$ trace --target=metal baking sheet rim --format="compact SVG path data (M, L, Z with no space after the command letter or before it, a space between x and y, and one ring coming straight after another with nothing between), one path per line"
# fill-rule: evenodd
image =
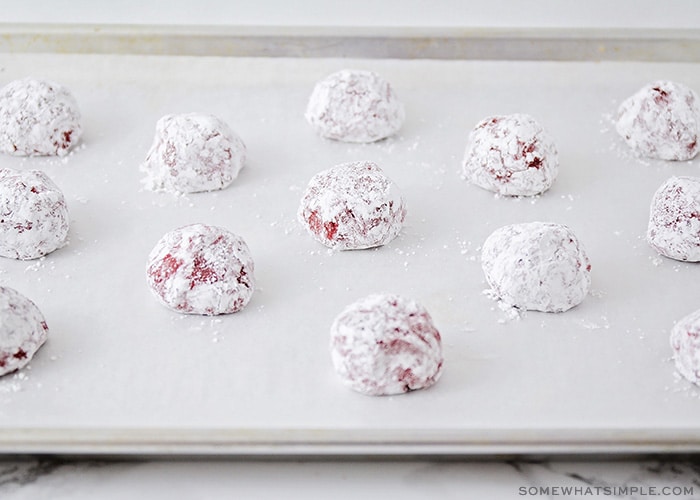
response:
M553 455L601 455L616 456L632 454L687 454L700 452L700 433L693 439L688 439L689 431L673 429L560 429L554 439L548 430L519 429L501 429L424 431L387 429L376 430L290 429L150 429L146 428L120 429L0 429L0 454L119 455L166 456L295 457L333 456L342 457L450 457L528 455L540 454Z
M700 62L700 30L643 29L479 28L297 27L124 25L12 24L0 23L0 52L137 54L199 56L272 57L349 57L417 59L506 60L596 61L657 61Z

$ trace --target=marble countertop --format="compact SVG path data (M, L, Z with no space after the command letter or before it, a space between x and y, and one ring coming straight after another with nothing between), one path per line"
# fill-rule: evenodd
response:
M334 500L365 498L400 498L404 500L433 498L448 499L480 498L489 500L524 498L659 498L688 499L700 497L700 462L696 459L661 458L638 461L563 461L529 460L476 462L472 461L340 461L228 461L222 460L172 461L103 460L77 461L53 459L0 460L0 496L3 500L44 499L60 500L146 498L150 500L200 498L212 500L236 498L276 499L283 498L326 499L332 494Z

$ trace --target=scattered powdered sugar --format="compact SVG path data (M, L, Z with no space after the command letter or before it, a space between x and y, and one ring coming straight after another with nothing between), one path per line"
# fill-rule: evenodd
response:
M657 255L658 256L649 256L649 259L654 266L657 267L663 264L664 260L663 258Z
M610 329L610 324L607 316L600 316L600 321L596 322L590 319L582 318L577 319L575 323L585 329L591 330L606 329Z
M506 196L529 196L539 194L550 188L557 176L559 166L557 149L552 138L534 118L525 114L514 114L510 115L487 117L476 125L470 133L464 158L462 172L463 178L484 189Z
M316 84L310 97L305 114L306 119L320 136L330 139L348 142L369 143L394 135L403 125L405 114L403 105L396 96L390 84L376 73L370 71L345 69L332 74Z
M472 248L474 244L470 241L464 240L458 238L457 243L459 250L460 255L464 256L467 260L471 262L475 262L478 260L481 250L481 245L474 248Z
M30 376L26 374L26 370L30 370L31 366L30 365L26 365L23 370L14 373L10 375L7 375L0 380L0 394L10 394L20 392L24 390L26 383L30 380ZM41 387L41 385L37 383L37 387Z
M36 272L45 267L46 257L41 257L25 268L25 272Z

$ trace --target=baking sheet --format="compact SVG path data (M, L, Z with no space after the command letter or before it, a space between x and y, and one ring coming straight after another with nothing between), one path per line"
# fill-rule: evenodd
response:
M340 57L479 60L523 60L568 61L575 60L654 61L697 62L700 58L700 33L697 29L599 28L510 27L346 26L237 26L78 24L0 23L0 52L37 52L204 56L265 57Z
M656 188L670 175L698 175L698 161L674 163L641 161L629 154L610 129L609 116L621 100L652 79L673 79L700 90L699 65L678 63L443 61L1 54L1 83L29 75L57 80L72 89L83 111L85 135L79 148L66 159L0 157L0 167L43 170L65 191L71 215L70 245L38 261L0 260L0 283L18 289L37 303L50 326L50 339L24 371L0 379L0 451L220 453L459 453L565 451L700 451L700 390L675 376L667 338L674 321L700 307L699 267L658 257L644 241L649 203ZM416 298L428 308L444 339L445 367L442 379L431 389L393 397L367 397L343 388L333 372L328 351L329 327L334 317L350 302L380 290ZM587 248L593 267L593 293L578 307L561 315L528 312L515 319L482 293L486 287L479 261L479 246L493 230L505 224L543 219L570 225ZM256 261L257 292L245 311L225 317L183 316L159 306L145 286L145 258L164 232L194 221L221 225L245 237ZM409 208L404 233L384 248L334 253L315 243L296 222L295 214L303 188L313 174L341 162L375 160L402 189ZM143 191L139 169L152 140L156 120L165 113L209 111L226 120L248 145L249 163L227 190L180 197ZM557 140L561 164L559 179L548 193L532 199L501 198L460 181L459 168L469 129L485 115L526 111L536 117ZM407 121L398 136L375 144L351 145L318 139L302 117L313 84L332 71L348 67L376 70L391 82L406 106Z

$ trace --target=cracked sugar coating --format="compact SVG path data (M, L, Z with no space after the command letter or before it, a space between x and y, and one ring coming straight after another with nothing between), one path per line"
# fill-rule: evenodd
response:
M298 212L298 218L314 239L330 248L340 250L364 249L383 245L394 239L401 231L406 214L405 203L396 185L384 175L381 169L373 162L363 161L342 164L316 174L310 181L302 198Z
M616 126L617 131L637 154L644 157L666 160L690 160L700 152L700 100L694 91L682 84L666 81L656 81L645 86L622 103L619 108Z
M34 355L47 339L48 327L42 314L35 304L29 299L12 288L6 287L0 287L0 376L14 371L23 367L28 364Z
M463 178L482 188L502 195L513 196L527 196L539 194L550 188L557 176L559 166L557 149L552 138L534 118L525 114L513 114L509 115L488 117L478 123L470 133L463 163Z
M31 78L12 81L0 89L0 152L18 156L65 156L78 141L82 133L81 117L75 98L65 87L53 82Z
M508 305L522 309L549 312L563 312L581 303L589 291L591 282L590 273L591 267L590 262L582 246L572 231L566 226L554 223L532 222L506 226L499 228L488 237L482 248L482 266L488 283L498 298Z
M396 96L390 84L376 73L370 71L346 69L333 73L315 85L307 106L305 117L319 135L326 138L340 141L358 143L368 143L380 140L395 134L403 125L405 114L403 105Z
M673 353L673 357L677 371L688 380L696 384L700 384L700 309L686 316L676 323L671 331L670 342Z
M212 115L197 113L166 115L157 122L155 137L141 170L147 174L143 182L148 190L165 191L176 193L191 193L223 189L232 183L238 175L246 160L246 146L224 121Z
M358 392L374 396L398 394L429 387L437 381L442 373L443 359L440 335L426 309L415 301L391 294L373 294L346 307L332 324L330 348L334 368L345 385Z
M247 245L241 237L223 228L201 224L192 224L174 230L165 234L158 242L150 253L147 265L147 282L154 295L166 306L181 313L205 315L216 315L234 313L245 307L252 297L255 288L254 263Z
M652 199L647 235L647 240L650 245L661 254L672 259L695 262L700 261L700 177L686 177L671 177L657 190Z
M23 260L37 259L65 245L69 229L69 215L64 195L45 173L36 170L30 171L21 171L10 169L0 169L0 256Z

